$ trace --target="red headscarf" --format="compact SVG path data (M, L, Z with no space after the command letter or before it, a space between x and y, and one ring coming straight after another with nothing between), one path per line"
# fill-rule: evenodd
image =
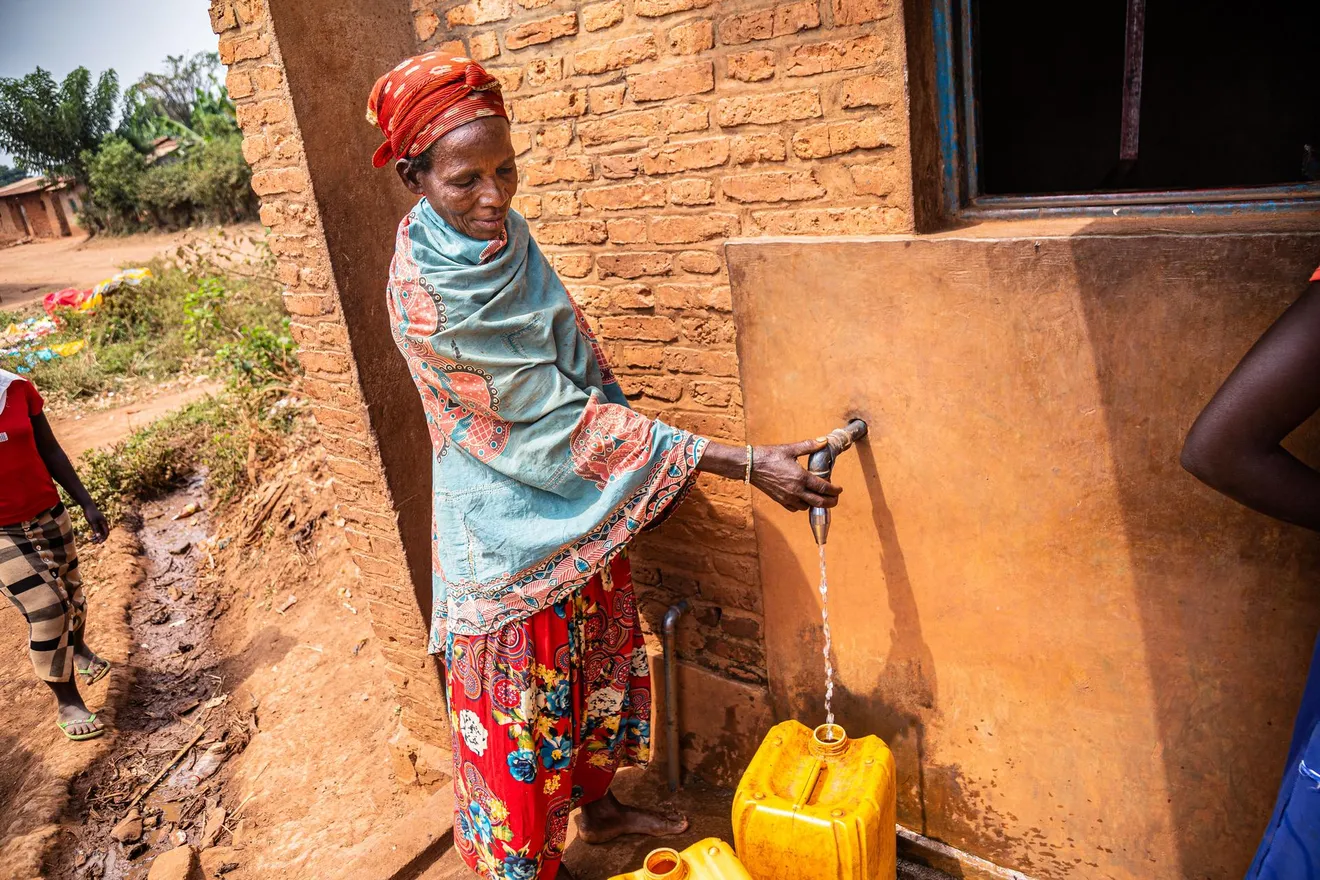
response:
M394 70L378 79L369 97L367 120L380 128L386 139L373 155L373 166L380 168L397 159L418 156L445 134L477 118L493 116L508 117L497 80L476 62L464 56L450 56L435 51L403 60Z

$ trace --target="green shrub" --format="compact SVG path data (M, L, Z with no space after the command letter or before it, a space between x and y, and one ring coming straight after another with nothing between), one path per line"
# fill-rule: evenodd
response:
M130 232L142 227L140 200L141 187L146 170L145 160L126 139L116 136L109 136L96 151L85 154L83 159L88 169L88 179L91 201L85 208L85 214L91 222L111 232Z

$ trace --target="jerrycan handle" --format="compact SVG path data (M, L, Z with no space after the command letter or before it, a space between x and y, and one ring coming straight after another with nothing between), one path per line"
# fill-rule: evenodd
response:
M810 753L815 759L807 780L795 804L795 809L799 809L805 805L815 792L821 774L828 760L845 752L848 747L848 738L843 728L836 724L822 724L814 729L808 748Z
M645 880L684 880L687 876L688 872L686 863L680 853L670 848L661 848L653 851L646 857L641 874Z

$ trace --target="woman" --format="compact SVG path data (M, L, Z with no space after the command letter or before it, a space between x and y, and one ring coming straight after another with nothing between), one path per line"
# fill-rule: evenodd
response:
M511 205L519 181L509 124L497 81L471 60L431 53L406 60L374 85L367 116L386 136L373 161L377 168L392 162L406 187L421 198L399 227L388 293L392 329L419 391L433 444L433 577L435 596L430 651L444 654L454 739L457 846L470 868L490 880L553 880L559 867L570 810L582 806L578 829L589 843L628 833L667 835L685 830L686 820L623 805L607 791L617 768L649 759L650 680L625 548L636 535L671 513L700 471L751 483L791 510L837 504L838 488L805 472L796 459L821 447L821 440L753 449L722 445L632 412L586 322Z
M107 522L86 491L54 435L43 411L43 400L30 380L0 369L0 591L22 612L30 627L29 654L38 677L49 685L58 704L57 725L71 741L94 739L104 733L104 724L83 703L74 673L89 685L101 680L110 667L86 645L86 611L70 519L55 487L56 480L82 508L97 544L108 536Z
M1188 436L1181 459L1185 468L1211 487L1264 514L1320 532L1320 471L1296 459L1280 443L1320 408L1320 283L1320 273L1317 269L1306 292L1271 327L1241 361L1198 418ZM1275 809L1247 875L1248 880L1295 880L1320 876L1320 640L1314 652Z

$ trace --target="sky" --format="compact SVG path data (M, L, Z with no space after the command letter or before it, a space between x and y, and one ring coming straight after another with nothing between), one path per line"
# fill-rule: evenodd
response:
M0 0L0 77L22 77L40 65L59 80L80 65L89 68L94 78L110 67L118 72L121 89L137 80L145 73L162 68L166 55L190 55L199 51L216 51L217 39L210 27L207 0ZM11 164L7 155L0 151L0 164Z

